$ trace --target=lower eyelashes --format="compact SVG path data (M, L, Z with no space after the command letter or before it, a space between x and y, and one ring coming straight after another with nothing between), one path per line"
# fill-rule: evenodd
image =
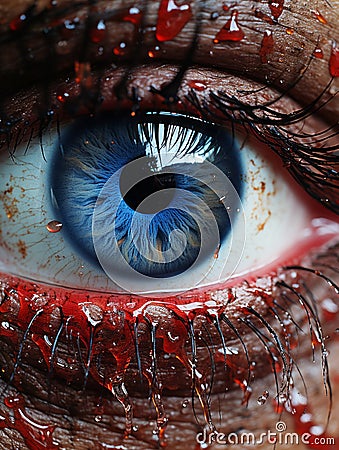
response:
M8 355L13 355L4 366L3 377L26 390L36 389L33 377L24 377L21 369L29 363L31 371L38 370L41 384L49 383L41 393L43 400L47 394L60 406L63 400L55 392L59 380L69 380L78 397L87 396L93 387L93 380L113 395L125 413L125 435L138 436L138 430L133 428L133 397L136 393L150 395L156 416L158 438L163 445L166 441L167 412L164 405L166 396L173 390L188 398L192 388L192 406L198 417L202 411L210 432L214 432L217 421L214 396L209 400L209 393L240 389L244 403L256 402L255 382L265 375L272 376L265 399L259 401L265 404L268 397L276 402L280 411L285 406L287 411L294 407L291 391L304 379L303 367L298 365L303 345L317 353L319 347L323 360L323 379L328 383L326 339L334 339L337 315L327 316L326 331L320 324L320 317L328 314L327 304L339 291L334 282L337 243L325 248L312 259L302 261L305 267L285 269L274 278L259 279L256 283L239 286L221 294L218 302L206 302L199 311L196 302L186 310L173 303L146 302L142 309L130 302L121 309L112 309L108 297L78 293L69 298L63 298L62 288L43 298L44 286L8 278L1 286L6 293L1 306L2 322L0 330L1 339L6 343ZM93 407L93 418L96 408L100 407L101 415L108 413L104 399L110 398L104 393L86 408ZM32 358L32 348L38 348L45 362L38 355ZM291 371L295 365L300 370L298 377ZM295 416L297 425L302 423L301 414ZM309 406L304 404L303 414L310 413ZM15 353L18 338L21 342L19 353ZM318 291L316 305L313 295L316 286ZM309 421L308 432L312 433L313 422ZM81 392L81 386L88 384L86 390ZM316 378L321 383L321 371ZM19 301L20 309L14 306Z

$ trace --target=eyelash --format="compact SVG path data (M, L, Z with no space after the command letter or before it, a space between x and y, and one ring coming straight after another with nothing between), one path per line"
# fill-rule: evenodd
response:
M324 95L329 91L330 84L312 104L291 113L282 113L272 108L274 104L283 98L285 94L281 95L265 104L255 106L240 100L240 96L252 95L253 91L245 92L238 92L239 98L222 91L210 91L208 100L199 98L195 90L191 89L184 99L179 98L177 94L187 69L179 70L174 79L159 90L149 86L150 93L161 95L166 103L173 110L179 101L189 103L202 119L208 121L215 120L220 121L221 115L233 128L234 124L239 124L246 129L280 156L286 168L297 181L309 194L334 212L339 213L338 192L337 182L339 173L333 168L337 158L335 153L339 148L339 144L331 144L339 132L336 125L313 134L295 132L287 129L287 127L302 123L320 109L325 103L319 104ZM15 154L15 150L25 137L27 141L27 150L35 133L39 136L41 151L44 157L42 137L44 132L51 124L54 115L53 102L43 107L47 113L41 115L37 121L31 125L27 124L24 130L20 118L3 116L1 122L5 127L0 128L0 142L4 140L12 158ZM125 72L120 82L115 87L119 99L127 98L132 101L131 112L134 116L139 113L141 100L136 87L131 86L129 96L126 85L129 72ZM88 108L87 102L89 98L93 98L93 93L81 84L80 94L74 110L74 105L64 104L65 108L70 116L74 115L78 109ZM101 96L100 91L95 92L95 100L90 107L90 114L100 106ZM19 125L19 130L12 135L11 128ZM48 96L45 91L41 98L46 100ZM57 118L57 129L61 129ZM326 147L326 141L330 141L330 145Z

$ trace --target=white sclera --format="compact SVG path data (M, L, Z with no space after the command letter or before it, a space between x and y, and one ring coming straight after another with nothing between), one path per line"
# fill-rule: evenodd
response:
M55 285L92 290L116 292L124 291L103 272L84 260L72 247L65 238L63 227L59 232L51 233L47 228L48 223L55 219L49 200L50 195L47 176L57 137L56 130L44 133L43 142L44 156L38 142L33 142L27 152L25 146L16 149L14 158L9 157L5 150L0 157L0 198L2 205L0 212L1 238L0 247L0 271ZM306 202L302 202L295 192L295 185L289 182L286 172L275 158L271 158L271 151L253 139L247 139L240 151L243 172L242 177L243 183L242 206L244 207L246 243L242 226L237 227L235 222L230 236L222 245L217 254L211 256L209 278L189 287L194 288L202 285L218 283L230 277L244 276L248 273L270 265L281 258L307 235L312 217ZM158 287L153 286L151 292L165 292L186 290L189 282L184 273L176 278L176 289L159 279ZM236 265L233 261L231 270L226 270L227 276L220 281L219 275L229 251L230 238L233 246L238 247L238 258Z

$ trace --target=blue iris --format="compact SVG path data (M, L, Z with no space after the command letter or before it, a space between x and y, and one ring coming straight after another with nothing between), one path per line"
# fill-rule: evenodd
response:
M111 252L113 260L115 251L119 251L129 266L143 275L162 278L182 273L197 260L204 238L204 258L212 257L215 250L215 230L210 223L215 221L221 244L230 231L229 213L213 188L213 173L210 185L196 175L207 160L227 176L239 194L241 190L239 151L235 140L224 129L187 117L163 114L152 114L140 118L105 116L95 119L78 120L63 133L56 148L50 171L51 202L56 219L62 222L65 238L81 256L94 265L100 267L98 252ZM163 159L172 152L176 158L169 163L163 163ZM238 206L232 204L232 211ZM94 245L96 235L100 236Z

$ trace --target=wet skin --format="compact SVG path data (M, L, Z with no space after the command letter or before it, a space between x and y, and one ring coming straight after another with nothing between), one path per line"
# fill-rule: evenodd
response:
M334 283L338 281L337 269L338 237L335 231L313 241L290 257L283 255L275 265L221 285L149 301L143 297L91 291L88 285L79 290L19 279L22 273L2 274L1 323L11 324L0 330L1 385L0 448L43 448L31 436L39 436L38 424L56 427L41 433L47 440L46 448L83 449L111 448L121 445L128 449L151 449L167 443L169 449L195 448L197 434L203 430L230 433L276 431L276 423L283 419L289 431L310 432L311 425L325 425L329 409L332 416L324 436L339 438L338 405L338 370L335 359L338 317L322 307L325 298L339 303ZM124 14L131 7L143 8L141 4L113 1L99 2L90 7L61 0L52 8L49 2L39 2L32 16L49 9L39 20L14 21L31 5L27 2L1 2L1 68L2 117L11 118L12 124L3 130L1 140L5 153L10 130L10 150L14 147L17 134L22 132L24 144L32 132L39 135L39 125L50 109L59 116L61 126L81 115L101 111L138 111L132 93L137 89L139 110L184 112L200 118L201 112L187 97L193 91L200 104L208 103L202 117L223 125L226 119L217 103L211 103L211 92L224 92L229 108L236 105L233 96L244 104L234 112L234 121L245 111L244 124L255 122L244 106L259 105L282 96L271 104L274 113L290 114L310 104L321 95L311 115L285 127L291 134L302 130L310 136L334 124L339 111L334 74L334 42L338 40L338 2L297 2L285 2L283 10L275 21L267 3L243 1L227 10L218 1L190 2L192 15L170 39L162 42L156 40L155 24L159 23L159 1L150 2L140 26L146 32L138 34L136 25ZM337 179L312 178L307 185L303 184L305 162L296 155L287 157L285 147L272 140L272 147L279 156L276 161L273 150L261 143L268 164L281 164L281 171L290 171L297 181L288 176L286 180L316 216L336 222L338 208ZM238 23L245 36L241 40L213 42L234 10L238 10ZM86 17L97 17L89 24L91 30L102 16L107 28L95 43L85 27ZM270 138L262 122L252 128L261 141ZM262 41L267 29L273 32L274 47L263 48ZM79 25L73 30L65 30L64 20L79 17ZM334 135L321 143L326 147L339 148L335 128ZM299 391L305 396L307 387L307 405L297 406L294 393ZM327 380L325 347L328 355L333 402L330 406L330 388ZM187 61L183 78L173 87L172 80ZM74 61L92 64L87 75L84 64L74 74ZM305 423L299 417L304 411L313 415L311 421ZM130 425L130 406L133 410L133 427L127 438L126 431ZM60 95L67 90L73 102L67 104ZM31 125L22 125L15 117L27 117ZM203 84L203 89L192 88L192 79ZM42 342L45 335L56 345L48 346ZM33 57L21 62L29 47ZM20 411L36 422L32 425L20 415ZM320 47L324 57L311 56ZM293 444L282 448L311 448ZM226 448L221 442L210 448ZM305 140L311 148L316 139ZM313 363L311 341L316 349ZM52 29L42 37L41 29ZM102 101L98 103L98 84ZM272 444L266 443L262 448L272 448ZM196 17L202 17L198 28ZM289 270L286 265L299 266ZM333 159L329 167L336 168Z

